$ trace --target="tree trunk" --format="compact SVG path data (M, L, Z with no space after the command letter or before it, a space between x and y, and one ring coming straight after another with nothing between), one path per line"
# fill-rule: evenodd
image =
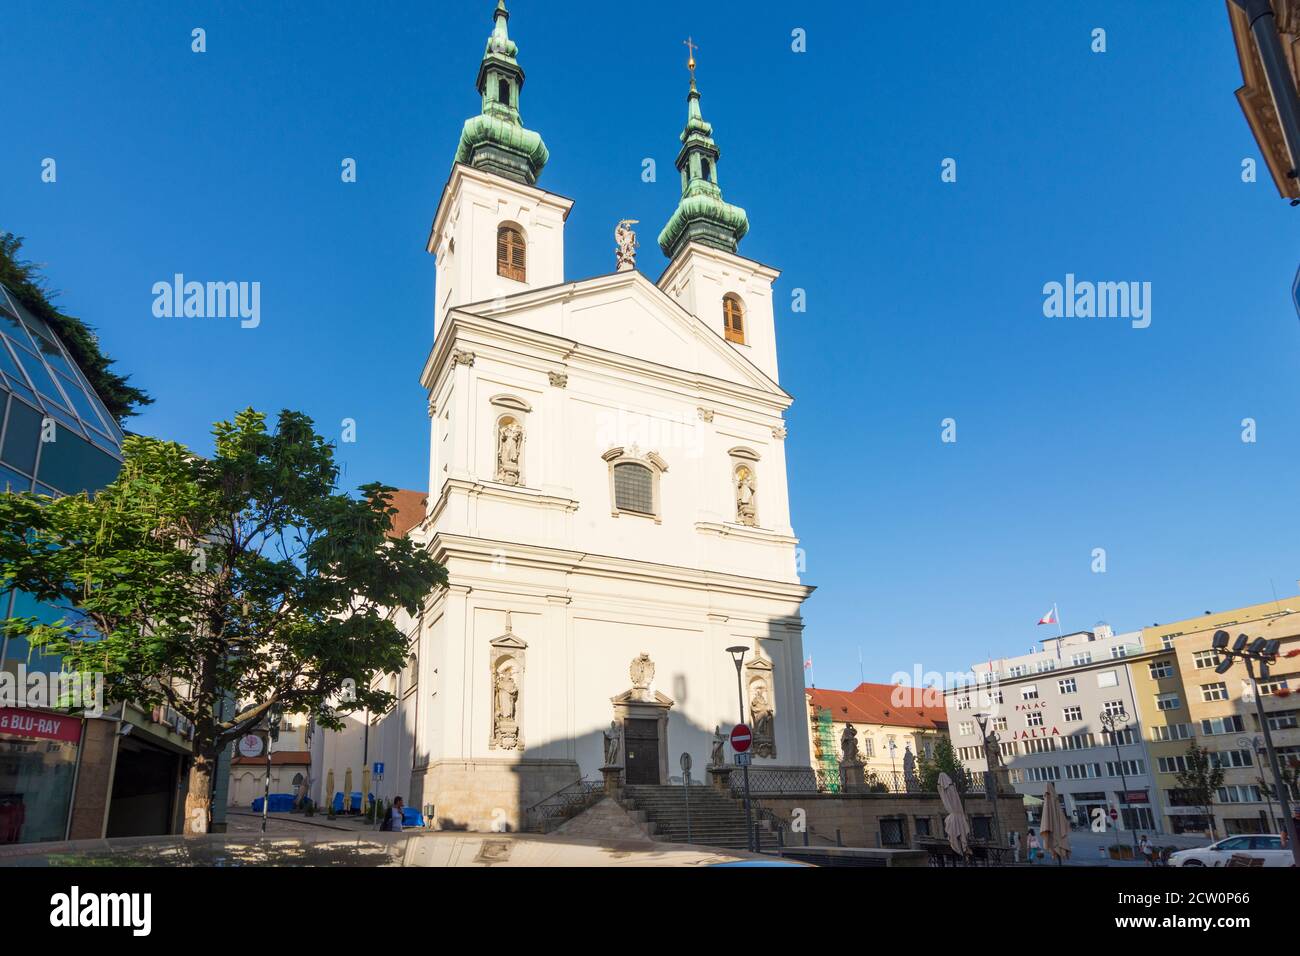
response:
M183 829L184 835L201 835L208 833L211 816L211 797L213 777L217 762L216 755L195 753L189 776L189 783L185 806L185 819Z

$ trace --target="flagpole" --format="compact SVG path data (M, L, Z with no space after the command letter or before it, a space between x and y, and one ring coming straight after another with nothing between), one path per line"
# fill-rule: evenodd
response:
M1054 602L1054 614L1058 628L1058 637L1063 637L1063 632L1059 611L1059 609ZM1058 658L1059 656L1059 644L1058 646Z

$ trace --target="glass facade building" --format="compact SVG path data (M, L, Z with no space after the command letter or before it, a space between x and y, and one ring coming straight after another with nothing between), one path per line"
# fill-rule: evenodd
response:
M22 306L6 288L0 284L0 491L30 491L55 497L85 491L93 493L111 482L119 472L122 432L52 329ZM0 844L65 839L84 721L79 718L0 705ZM7 638L0 630L0 666L14 674L21 663L30 671L57 672L59 659L32 654L24 638ZM0 617L34 617L51 624L64 616L60 610L42 605L23 592L0 593Z

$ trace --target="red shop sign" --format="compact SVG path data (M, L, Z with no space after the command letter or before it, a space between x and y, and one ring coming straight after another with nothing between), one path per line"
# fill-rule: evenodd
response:
M32 738L79 742L81 734L81 718L72 717L16 708L0 708L0 734L10 734Z

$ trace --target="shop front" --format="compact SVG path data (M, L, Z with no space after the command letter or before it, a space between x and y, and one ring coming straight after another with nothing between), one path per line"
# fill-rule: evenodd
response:
M66 836L76 778L78 752L82 734L82 718L19 708L0 708L0 845L64 840Z

